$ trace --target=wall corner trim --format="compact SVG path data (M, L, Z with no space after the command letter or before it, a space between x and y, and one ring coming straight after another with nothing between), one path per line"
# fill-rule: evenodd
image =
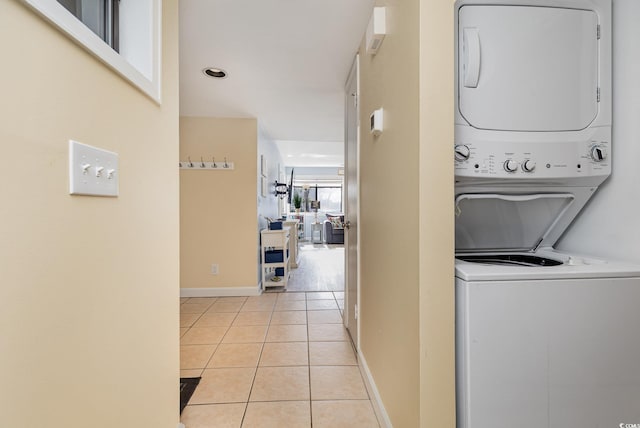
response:
M180 297L219 297L236 296L240 297L249 296L256 296L261 294L262 292L260 285L255 286L237 287L196 288L180 288Z
M390 420L376 386L372 375L369 369L365 359L360 350L358 350L358 365L362 376L365 382L365 385L370 397L373 408L381 428L394 428Z

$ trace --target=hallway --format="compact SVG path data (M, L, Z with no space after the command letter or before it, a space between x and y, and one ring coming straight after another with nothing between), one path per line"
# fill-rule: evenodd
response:
M181 377L203 377L182 416L182 421L187 428L250 427L332 427L366 428L379 426L357 364L356 355L348 335L342 323L343 292L288 292L284 293L268 293L253 297L181 298Z

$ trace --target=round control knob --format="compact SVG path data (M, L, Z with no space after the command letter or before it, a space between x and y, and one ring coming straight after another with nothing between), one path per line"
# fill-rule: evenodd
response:
M536 164L535 162L529 159L527 160L526 160L522 163L521 167L524 172L532 172L535 170Z
M455 145L454 150L454 156L456 161L460 162L468 160L470 156L470 150L468 146L466 145Z
M607 153L605 148L604 147L599 145L596 145L591 148L591 153L590 153L592 160L596 162L600 162L604 161L607 157Z
M517 171L518 167L518 163L516 161L512 160L506 160L503 165L505 170L506 171L511 173Z

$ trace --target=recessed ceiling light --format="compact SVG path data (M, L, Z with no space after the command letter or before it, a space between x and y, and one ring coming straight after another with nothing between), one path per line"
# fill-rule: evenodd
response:
M222 79L227 77L227 72L222 69L213 67L208 67L203 70L204 74L210 77L218 78Z

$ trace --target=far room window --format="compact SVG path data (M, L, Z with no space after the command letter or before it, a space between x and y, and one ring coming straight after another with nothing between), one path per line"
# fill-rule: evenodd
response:
M110 46L119 53L119 0L56 0L61 4L70 12Z
M302 211L313 211L310 202L313 201L320 201L320 207L318 212L323 213L338 213L342 212L342 187L341 183L332 184L334 183L321 185L313 184L308 187L308 196L306 201L305 198L305 191L304 187L298 185L294 186L294 194L298 193L303 200ZM291 204L291 211L295 210L293 204Z

